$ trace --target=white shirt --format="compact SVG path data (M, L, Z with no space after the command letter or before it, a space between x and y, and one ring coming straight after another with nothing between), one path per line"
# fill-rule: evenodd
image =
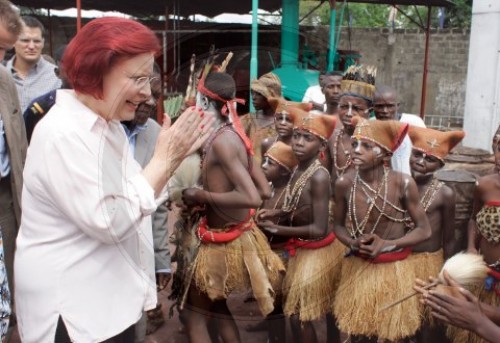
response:
M308 87L304 95L302 102L310 102L312 101L319 104L324 104L326 100L324 95L321 89L320 85L316 85Z
M412 151L412 143L410 138L407 134L398 149L393 153L391 160L392 169L406 174L411 175L410 163L409 162ZM407 123L413 126L422 127L426 127L424 121L420 117L416 115L403 113L400 119L400 122Z
M141 168L129 153L127 139L121 124L114 120L107 122L78 101L72 90L59 90L53 107L39 124L33 135L26 160L22 198L22 222L18 236L15 263L16 304L21 340L30 343L53 342L58 316L62 316L72 340L79 343L100 342L118 334L138 321L143 311L155 308L157 300L154 270L154 261L150 214L156 210L154 191L140 173Z

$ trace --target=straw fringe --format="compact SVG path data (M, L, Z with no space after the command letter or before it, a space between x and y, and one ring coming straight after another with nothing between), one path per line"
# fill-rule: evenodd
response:
M368 261L357 257L344 258L342 265L341 279L334 306L334 311L341 331L351 335L358 335L383 339L391 341L399 340L414 335L420 326L421 322L417 297L413 297L406 301L385 311L378 312L385 305L396 301L411 292L414 282L416 265L409 258L401 261L381 264L372 264Z
M318 249L297 249L295 257L290 257L284 282L283 290L285 297L284 313L288 316L295 314L299 314L300 320L304 322L315 320L319 318L332 310L340 275L341 265L342 258L346 249L344 245L336 239L332 244Z
M454 343L486 343L489 342L483 339L479 336L472 332L471 332L451 325L447 327L446 334L449 339ZM497 307L500 306L500 296L497 296L494 291L486 291L482 285L479 287L475 287L470 290L474 295L478 297L480 301Z
M444 259L443 250L441 249L434 252L428 252L414 253L407 258L413 262L415 266L415 270L416 278L426 281L431 277L437 277L444 263ZM435 325L435 321L431 314L430 308L427 306L425 306L419 302L420 309L420 313L422 314L424 322L429 323L430 327Z
M255 225L250 231L245 232L237 239L231 242L222 244L201 244L195 263L194 280L198 290L205 293L213 300L225 299L231 292L252 290L262 312L264 316L272 311L275 294L275 289L280 289L285 268L281 260L276 254L272 252L265 236Z

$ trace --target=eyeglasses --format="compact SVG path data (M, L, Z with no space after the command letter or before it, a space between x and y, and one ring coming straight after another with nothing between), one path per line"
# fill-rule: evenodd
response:
M399 104L400 103L386 103L382 104L374 104L373 106L375 110L384 110L382 109L392 110L396 108Z
M24 45L29 45L31 41L34 45L37 46L41 45L44 41L43 39L33 39L25 38L21 38L20 37L19 42Z
M134 82L134 86L138 87L136 88L141 88L145 86L145 85L149 83L150 85L154 82L156 82L160 80L159 77L153 76L131 76L125 75Z

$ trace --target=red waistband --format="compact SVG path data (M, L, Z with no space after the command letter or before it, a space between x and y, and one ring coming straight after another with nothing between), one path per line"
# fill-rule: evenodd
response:
M498 271L490 267L489 267L488 271L488 275L492 276L494 278L498 281L500 281L500 271Z
M301 240L294 238L289 239L283 247L289 254L292 257L296 255L296 251L298 248L313 249L318 249L326 246L330 244L334 241L336 237L333 231L323 238L319 240Z
M228 230L223 232L216 232L209 229L207 223L207 218L203 217L200 221L197 228L198 238L204 243L227 243L232 241L240 237L245 231L250 231L253 227L253 221L250 220L255 213L255 209L251 209L249 214L247 218L243 221L228 228Z
M378 264L383 263L387 263L399 261L406 259L411 253L412 252L412 248L410 247L406 247L401 250L397 251L390 252L384 253L379 254L378 256L374 258L370 258L369 256L358 254L360 253L355 253L355 256L360 257L364 259L369 260L370 263Z
M494 269L491 267L489 267L488 271L488 275L492 277L494 279L491 285L492 288L497 296L500 296L500 285L499 287L500 279L500 271L498 271Z
M489 201L484 204L487 206L500 206L500 201Z

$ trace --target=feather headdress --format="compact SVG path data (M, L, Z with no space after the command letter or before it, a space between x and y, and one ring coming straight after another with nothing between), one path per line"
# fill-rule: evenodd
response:
M348 68L344 74L343 79L341 82L341 89L343 94L355 96L363 98L369 101L373 100L375 92L375 81L377 70L376 66L364 65L353 65Z

